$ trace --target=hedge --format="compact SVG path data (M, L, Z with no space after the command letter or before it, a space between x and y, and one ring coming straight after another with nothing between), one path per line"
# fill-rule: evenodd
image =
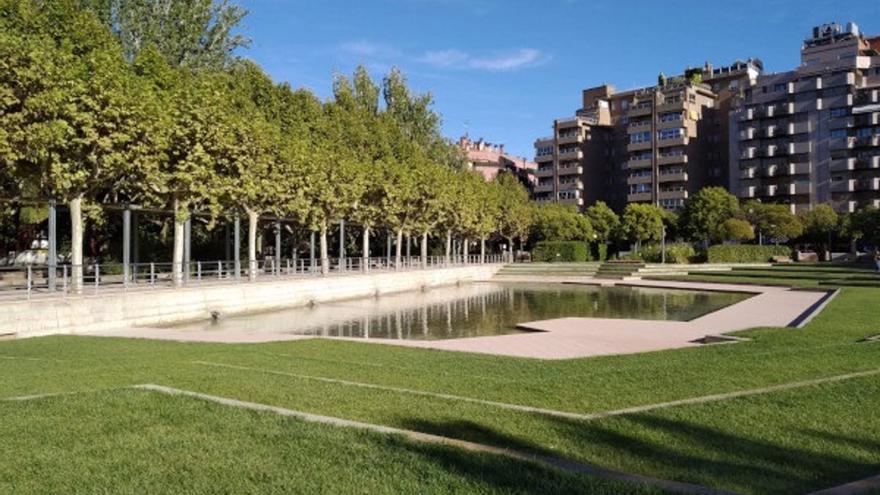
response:
M786 246L766 245L713 245L708 250L707 257L709 263L753 263L768 262L775 256L780 256L791 257L792 253L790 248Z
M696 261L696 252L692 245L687 243L670 243L666 245L666 262L674 264L686 264ZM637 258L652 263L658 263L662 262L662 246L658 244L643 245L641 251L637 253Z
M576 241L541 241L537 243L532 251L532 260L538 262L584 262L589 260L587 246L584 242Z

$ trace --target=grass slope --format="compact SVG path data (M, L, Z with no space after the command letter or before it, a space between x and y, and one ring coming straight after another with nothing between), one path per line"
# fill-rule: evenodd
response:
M625 471L749 493L800 493L880 473L880 416L880 377L870 377L700 405L683 406L629 416L589 421L569 420L466 402L358 387L262 371L332 378L582 413L635 406L880 368L880 343L859 343L865 336L880 333L880 289L847 288L804 329L756 329L740 333L753 339L745 343L632 355L550 362L324 340L245 345L202 344L78 337L52 337L0 342L0 396L94 390L140 383L153 383L328 415L411 429L575 459ZM436 492L624 492L636 487L543 470L520 463L443 448L417 446L403 440L319 426L175 398L130 391L108 391L22 403L0 403L2 446L2 458L21 460L0 468L0 482L24 492L52 491L67 479L82 492L99 492L117 482L121 491L208 491L213 478L226 492L259 491L400 493L429 491L424 486L438 487ZM200 361L256 368L245 370L204 366ZM795 272L808 280L823 270ZM155 433L166 430L178 444ZM764 275L744 278L763 283ZM137 477L143 464L154 466Z

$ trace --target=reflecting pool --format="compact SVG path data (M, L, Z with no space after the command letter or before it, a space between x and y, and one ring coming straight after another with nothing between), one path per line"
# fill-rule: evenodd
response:
M500 283L488 282L436 288L416 292L385 295L378 297L318 304L314 306L228 317L215 322L200 322L174 326L174 330L199 331L233 330L248 332L273 332L314 336L433 340L509 334L523 332L515 326L526 322L564 317L592 317L687 321L746 299L751 295L740 293L625 287L601 287L567 284Z

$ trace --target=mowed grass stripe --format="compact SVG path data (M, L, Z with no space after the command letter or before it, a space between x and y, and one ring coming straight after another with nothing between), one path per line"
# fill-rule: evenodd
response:
M270 374L320 382L387 391L448 400L473 403L517 411L586 421L612 417L643 413L661 409L729 400L745 397L765 394L872 376L880 374L880 369L869 370L806 380L784 383L771 386L703 396L605 411L584 414L491 401L456 395L438 393L332 378L301 374L215 362L195 361L192 363L200 365Z
M521 461L535 463L573 473L585 474L609 480L627 482L651 486L670 492L698 495L736 495L736 492L725 491L694 484L661 479L621 472L562 458L536 455L515 450L410 430L328 416L320 415L264 404L239 400L153 384L141 384L130 387L135 389L194 398L226 406L264 412L268 412L308 422L370 431L384 434L399 435L416 442L452 446L468 451L498 455Z
M484 405L517 411L565 418L586 420L593 419L595 415L575 413L486 400L463 396L423 391L405 388L380 385L333 378L299 374L230 364L202 361L193 361L194 364L262 373L341 385L394 392L441 399L466 402Z

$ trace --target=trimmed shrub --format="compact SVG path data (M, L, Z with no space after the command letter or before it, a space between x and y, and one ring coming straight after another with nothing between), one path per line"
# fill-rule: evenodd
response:
M532 260L536 262L584 262L589 260L587 245L583 242L579 241L541 241L537 243L532 251Z
M696 257L696 252L692 245L688 243L671 243L666 245L666 262L674 264L685 264L693 262ZM662 262L662 248L660 244L651 244L643 246L641 250L637 255L638 258L650 263L658 263Z
M792 253L791 249L787 246L765 245L713 245L708 250L707 257L709 263L754 263L769 262L773 256L782 256L791 257Z
M605 242L600 242L596 244L597 250L597 260L603 262L608 259L608 246Z

